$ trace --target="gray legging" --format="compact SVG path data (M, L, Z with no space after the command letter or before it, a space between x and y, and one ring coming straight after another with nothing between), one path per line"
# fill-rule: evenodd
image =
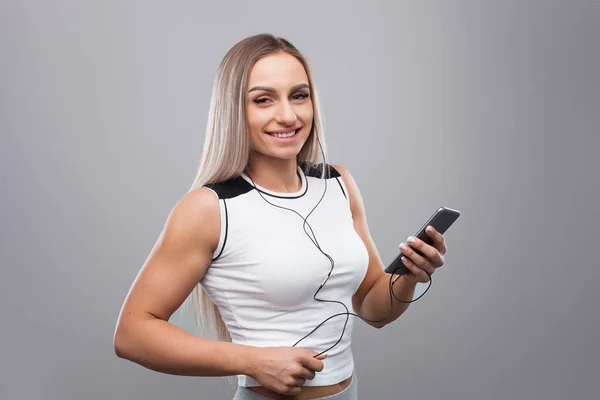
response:
M356 373L357 372L353 371L352 379L350 385L340 392L329 396L324 397L320 397L316 400L324 399L331 400L358 400L357 387L358 383ZM232 400L273 400L261 395L245 387L238 386L234 396Z

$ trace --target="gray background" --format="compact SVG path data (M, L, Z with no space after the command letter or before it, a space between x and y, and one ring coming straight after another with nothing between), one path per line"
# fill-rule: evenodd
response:
M434 275L432 289L397 321L379 331L358 320L353 340L360 399L593 399L600 374L598 242L600 83L600 1L569 1L291 2L109 1L5 1L0 2L0 207L1 259L0 399L227 399L219 378L169 376L115 357L112 338L121 304L172 208L192 182L202 148L212 81L218 62L233 44L251 34L269 32L289 38L309 58L322 97L331 161L349 168L364 197L371 232L385 263L393 258L399 245L441 205L461 210L462 216L447 233L446 265ZM178 311L170 321L193 332L192 316Z

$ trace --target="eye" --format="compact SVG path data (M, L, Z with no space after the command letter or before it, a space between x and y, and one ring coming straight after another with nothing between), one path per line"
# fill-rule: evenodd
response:
M309 94L302 92L298 92L291 97L291 99L296 101L300 101L310 96L309 95ZM254 103L259 104L263 104L271 101L272 100L268 97L259 97L253 100Z
M256 104L260 104L264 103L269 100L267 97L260 97L258 98L253 100L253 102L258 103Z
M310 96L308 94L303 92L299 92L292 96L292 99L297 100L301 100L306 98Z

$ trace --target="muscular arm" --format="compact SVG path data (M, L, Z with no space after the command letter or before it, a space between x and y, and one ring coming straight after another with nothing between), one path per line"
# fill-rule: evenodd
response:
M209 189L199 189L186 194L176 205L170 214L163 230L149 256L134 281L121 310L114 335L114 347L117 355L153 370L176 375L203 376L222 376L249 373L249 361L253 351L253 347L199 338L167 321L188 296L207 271L218 243L220 232L220 219L218 198Z

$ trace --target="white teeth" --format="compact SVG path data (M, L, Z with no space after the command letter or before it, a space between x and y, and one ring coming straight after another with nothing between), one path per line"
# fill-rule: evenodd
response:
M284 133L268 133L271 135L277 137L283 138L290 137L294 135L296 131L295 130L290 132Z

